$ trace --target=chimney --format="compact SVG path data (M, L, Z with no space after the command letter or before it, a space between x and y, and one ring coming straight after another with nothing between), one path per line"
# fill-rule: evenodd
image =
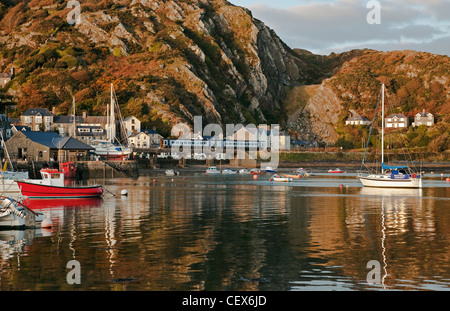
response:
M86 119L87 117L87 112L85 111L83 111L82 115L83 119Z
M52 107L52 114L55 115L56 115L56 107Z

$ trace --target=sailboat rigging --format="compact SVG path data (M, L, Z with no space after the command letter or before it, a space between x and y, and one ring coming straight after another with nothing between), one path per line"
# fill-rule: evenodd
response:
M111 84L111 93L109 109L107 109L107 140L93 140L92 145L95 149L95 154L106 160L117 160L122 161L127 159L130 154L132 153L132 149L128 145L128 139L125 134L125 143L124 145L120 143L116 136L115 109L116 104L117 106L117 112L118 110L120 128L122 131L122 136L124 132L121 114L117 103L117 99L115 96L113 84Z
M422 188L422 178L419 174L412 171L410 167L406 166L393 166L385 164L384 159L384 129L385 125L384 114L385 85L383 82L381 92L382 106L381 113L382 117L381 138L381 174L374 174L362 175L362 169L370 140L370 137L375 119L374 117L367 142L366 148L358 177L363 185L363 186L368 187L393 188ZM375 115L378 107L378 103L375 111Z

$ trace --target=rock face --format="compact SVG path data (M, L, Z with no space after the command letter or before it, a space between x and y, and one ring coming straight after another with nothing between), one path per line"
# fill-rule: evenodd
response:
M343 109L342 102L328 83L325 80L315 91L312 96L307 98L307 103L288 123L288 127L298 133L298 139L325 143L330 144L334 144L338 138L336 128L340 119L339 117Z
M71 84L72 93L102 94L106 91L105 82L114 78L118 92L128 94L121 96L122 105L132 106L138 101L149 106L138 113L144 124L158 118L167 123L182 121L192 122L195 115L202 115L207 121L221 124L241 122L245 123L278 122L281 114L281 104L285 94L285 87L303 84L310 79L305 69L308 65L282 42L278 36L260 21L253 18L248 10L231 4L223 0L180 0L176 1L140 0L89 1L82 6L81 22L73 26L67 24L66 17L70 10L65 7L65 3L48 7L48 1L33 0L28 3L11 4L3 7L5 12L0 23L0 46L9 51L1 57L15 63L24 76L11 87L11 92L26 87L30 77L37 79L43 75L60 75L62 70L71 73L84 70L89 72L91 80L82 85L72 84L68 81L57 87L48 82L32 85L44 92L54 92L53 105L61 107L62 112L69 107L70 98L63 88ZM92 112L105 110L92 106L93 100L81 98L78 102ZM70 47L76 48L75 53L68 54L76 59L70 64L62 58ZM56 51L48 59L44 57L38 64L34 58L48 50ZM106 48L107 54L91 55L93 48L98 49ZM28 108L24 102L20 109ZM97 97L96 102L103 100Z

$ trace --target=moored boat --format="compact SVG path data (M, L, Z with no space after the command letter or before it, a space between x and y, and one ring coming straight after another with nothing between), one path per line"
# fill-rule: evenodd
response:
M101 185L83 186L64 186L64 172L54 169L42 169L41 172L42 179L36 180L31 179L19 181L17 182L22 194L30 198L75 198L100 197L103 193L103 189Z
M267 166L265 170L265 172L270 173L277 173L277 170L269 166Z
M176 171L172 169L169 169L165 171L165 175L168 176L174 176L179 175L179 172Z
M239 174L250 174L250 170L246 168L242 169L240 169L239 172Z
M333 170L331 169L327 172L329 173L343 173L341 172L343 171L338 168L337 168Z
M221 173L217 168L216 166L211 166L213 167L209 167L206 171L205 174L210 175L221 174Z
M223 174L237 174L237 171L227 168L223 170L222 173Z
M250 170L250 174L255 175L261 175L265 173L265 172L260 170L260 169L255 168Z
M22 229L35 227L37 222L42 221L44 217L42 213L37 213L31 210L20 202L8 197L0 196L2 201L0 207L0 229Z
M269 181L280 182L291 182L292 180L292 178L288 177L284 177L277 174L273 175L269 180Z
M393 188L422 188L422 177L419 173L415 173L408 165L387 165L384 161L384 129L385 125L384 114L385 105L384 101L385 95L385 85L382 83L381 96L382 101L381 114L381 173L375 173L363 174L362 169L370 140L370 133L367 141L368 141L358 177L364 187Z

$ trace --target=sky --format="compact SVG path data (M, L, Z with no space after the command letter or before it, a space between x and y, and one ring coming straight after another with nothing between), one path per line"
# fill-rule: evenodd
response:
M450 56L450 0L314 0L228 0L233 4L245 7L251 10L254 17L264 22L268 27L272 28L285 43L292 48L299 48L308 50L316 54L327 55L333 52L338 53L355 49L368 48L381 51L404 50L422 51Z

